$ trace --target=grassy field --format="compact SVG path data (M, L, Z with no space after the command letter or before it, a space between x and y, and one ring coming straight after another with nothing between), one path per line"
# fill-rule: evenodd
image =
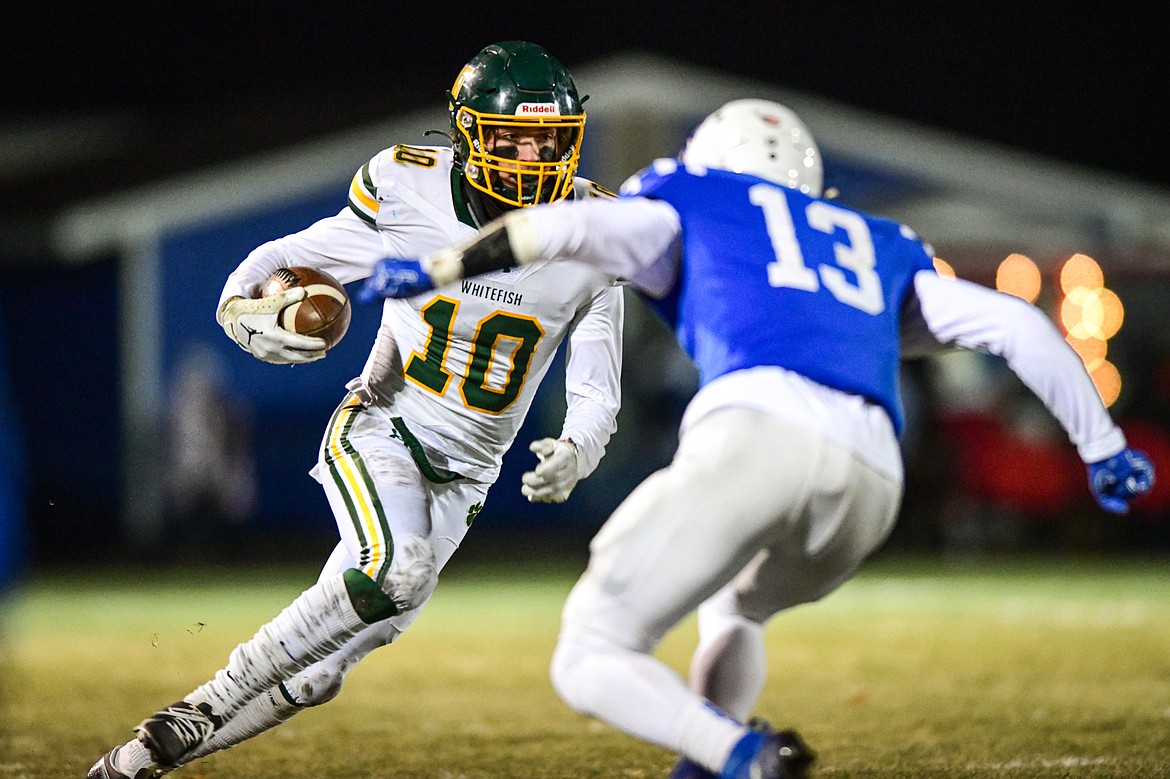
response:
M770 677L759 711L777 724L797 726L821 755L818 777L1170 777L1170 579L1166 560L929 561L881 558L827 600L785 614L769 625ZM274 779L317 777L476 779L483 777L661 777L674 757L570 712L551 691L546 672L562 603L577 569L545 563L534 570L452 564L426 613L400 642L371 656L351 674L339 698L325 707L309 710L278 730L176 772L175 777ZM15 779L81 778L92 761L149 712L180 697L221 666L229 651L293 598L314 577L313 569L255 570L36 577L9 599L5 611L0 722L0 777ZM658 655L678 669L685 669L695 630L689 622L667 638Z

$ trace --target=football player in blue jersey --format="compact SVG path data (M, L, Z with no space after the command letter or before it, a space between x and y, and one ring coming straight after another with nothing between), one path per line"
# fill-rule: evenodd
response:
M551 669L555 689L571 707L682 756L671 777L806 777L814 756L797 733L747 719L765 682L763 624L781 610L818 599L840 586L889 535L904 488L898 438L903 422L898 380L900 358L952 346L998 353L1060 422L1087 465L1090 489L1103 509L1120 514L1153 484L1153 467L1144 454L1130 448L1101 401L1079 358L1039 309L1014 297L934 272L931 249L906 227L823 199L821 155L809 130L791 110L770 101L730 101L699 124L677 159L660 159L628 181L617 201L554 205L510 213L473 241L417 259L385 260L363 290L363 297L408 296L463 276L554 257L594 264L628 279L666 318L700 371L700 386L682 420L678 450L671 464L648 478L624 501L592 541L589 566L569 596ZM700 638L691 669L691 686L651 654L669 629L697 608Z

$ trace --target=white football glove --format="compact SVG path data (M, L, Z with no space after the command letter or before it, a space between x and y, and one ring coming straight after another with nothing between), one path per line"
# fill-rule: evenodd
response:
M576 446L571 440L557 440L550 438L534 441L530 446L530 450L537 455L540 461L534 470L523 474L521 493L531 502L554 503L562 503L568 498L579 479Z
M324 339L302 335L284 330L277 322L279 313L287 306L302 299L306 293L305 287L294 287L262 298L233 298L226 302L219 316L220 323L227 335L243 349L263 361L276 364L297 364L311 362L324 357L326 344Z

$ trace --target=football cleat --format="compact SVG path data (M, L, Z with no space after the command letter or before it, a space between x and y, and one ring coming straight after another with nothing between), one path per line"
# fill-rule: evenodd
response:
M774 731L768 723L759 719L753 719L749 724L751 731L738 742L730 755L722 773L722 779L806 779L816 755L794 730Z
M754 719L747 724L751 730L736 746L721 774L712 773L688 758L681 758L666 779L806 779L809 769L815 758L815 754L794 730L774 732L764 720Z
M87 774L86 779L156 779L165 773L163 769L147 768L140 769L132 776L124 773L115 767L114 763L119 748L115 747L108 752L92 766Z
M155 763L163 767L175 767L184 755L205 741L222 723L222 719L214 715L207 704L194 705L185 701L179 701L152 715L135 728L135 733L139 741L146 747Z

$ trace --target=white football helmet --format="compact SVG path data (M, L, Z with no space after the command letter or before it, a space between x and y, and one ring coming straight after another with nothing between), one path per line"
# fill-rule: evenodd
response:
M791 109L775 102L758 99L740 99L728 102L705 118L693 131L679 156L685 165L726 170L754 175L817 197L823 193L823 171L821 155L811 132Z

